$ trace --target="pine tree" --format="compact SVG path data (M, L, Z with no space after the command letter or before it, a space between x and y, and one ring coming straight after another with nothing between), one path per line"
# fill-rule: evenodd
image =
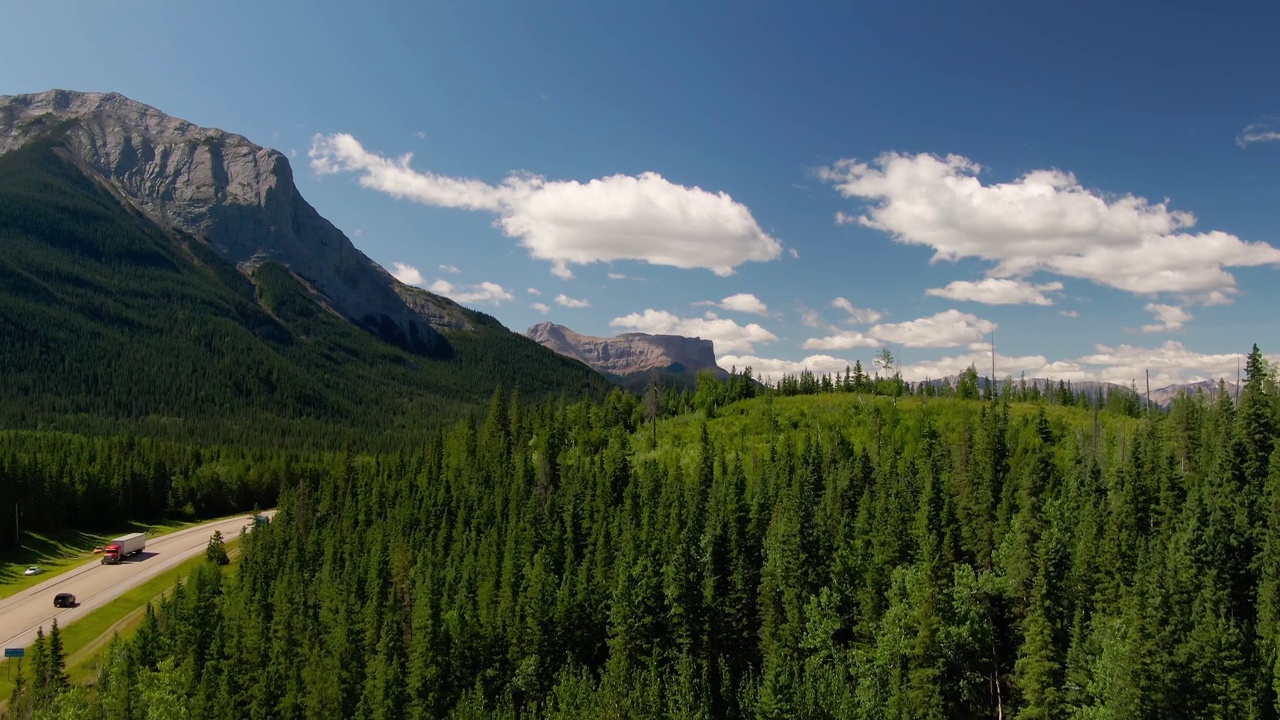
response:
M49 684L54 695L58 694L66 690L69 685L69 678L66 671L66 654L56 617L52 622L48 642Z

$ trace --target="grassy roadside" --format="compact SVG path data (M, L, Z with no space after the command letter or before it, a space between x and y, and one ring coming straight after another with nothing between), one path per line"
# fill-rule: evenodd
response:
M135 532L146 532L149 538L156 537L212 521L217 519L206 519L194 521L164 520L153 522L133 522L112 532L94 533L74 531L47 534L25 533L19 548L0 551L0 598L7 597L71 569L95 557L92 549L102 546L108 539ZM45 572L34 576L23 576L23 570L32 565L40 566Z
M130 590L106 605L88 614L64 628L60 628L67 659L67 670L73 683L83 683L96 677L98 669L104 659L106 647L115 633L125 637L140 624L147 603L157 601L181 579L190 575L199 564L206 560L201 555L190 559L173 568ZM0 710L6 705L13 692L13 674L16 668L7 667L12 661L0 661ZM238 563L240 538L236 537L225 542L231 562L223 571L227 572Z

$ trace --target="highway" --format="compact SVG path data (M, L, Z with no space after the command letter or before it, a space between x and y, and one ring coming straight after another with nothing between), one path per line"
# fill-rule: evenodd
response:
M101 565L98 557L28 589L0 601L0 648L30 647L40 626L47 633L55 617L61 629L66 627L85 615L117 598L129 590L191 558L202 554L215 530L220 530L224 539L228 541L237 537L244 526L252 523L252 513L197 526L147 540L146 549L116 565ZM53 603L54 595L64 592L73 593L78 603L74 608L54 608ZM274 510L262 513L273 517Z

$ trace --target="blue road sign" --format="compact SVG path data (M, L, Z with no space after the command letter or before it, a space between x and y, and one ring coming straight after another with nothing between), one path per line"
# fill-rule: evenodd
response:
M25 652L24 648L4 648L4 658L20 658L24 657Z

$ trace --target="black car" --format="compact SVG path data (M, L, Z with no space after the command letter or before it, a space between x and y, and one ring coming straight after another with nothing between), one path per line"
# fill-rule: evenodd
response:
M70 593L58 593L54 599L54 606L61 608L70 608L76 606L76 599L74 595Z

